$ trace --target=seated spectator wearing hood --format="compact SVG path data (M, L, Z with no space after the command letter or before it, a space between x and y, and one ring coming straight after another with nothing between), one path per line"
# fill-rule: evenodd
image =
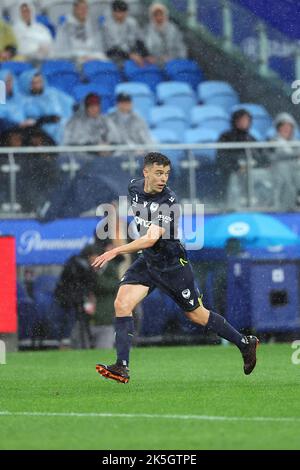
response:
M115 0L111 6L111 15L105 21L103 28L103 35L105 50L108 57L117 62L121 63L125 60L130 59L134 60L138 65L143 65L143 57L148 56L149 55L142 40L142 33L135 19L128 15L129 8L127 3L122 0Z
M5 22L1 19L0 20L0 61L8 60L7 55L7 48L11 47L16 48L17 48L17 40L15 36L14 32L10 25Z
M146 29L145 44L149 52L150 56L152 56L157 63L162 65L166 62L173 59L186 58L187 56L187 49L184 43L182 34L178 27L174 23L169 20L169 12L165 5L158 3L154 3L149 7L150 23Z
M88 4L86 0L75 0L73 4L73 11L72 15L67 16L66 20L58 29L56 38L54 56L64 58L77 59L81 62L93 59L105 60L106 58L104 51L102 36L100 30L96 31L93 27L91 22L88 17Z
M117 132L114 126L107 118L101 114L101 98L96 94L90 93L86 97L83 104L80 108L68 122L65 129L64 138L64 145L89 145L112 144L118 142Z
M117 95L117 110L109 114L108 117L109 121L116 127L118 135L118 144L152 144L153 142L146 122L137 114L132 110L132 100L129 94L121 93Z
M20 93L17 86L15 78L11 71L4 69L0 70L0 80L5 82L6 96L6 102L5 106L0 106L0 118L10 121L16 126L26 127L27 124L31 124L27 119L24 106L25 101L23 97Z
M47 27L39 23L35 19L35 10L33 4L29 1L21 1L18 5L13 23L13 27L18 45L18 53L25 57L27 59L44 59L51 55L53 48L53 39L50 32Z
M275 208L278 210L293 210L296 206L300 207L300 155L299 148L293 148L289 143L295 139L296 121L290 113L282 112L277 115L274 121L274 126L276 130L276 135L270 140L281 143L280 148L272 149L270 154L272 178L274 183Z
M46 81L42 74L37 70L33 69L22 73L18 80L20 91L25 98L24 105L25 113L27 117L39 121L42 126L44 131L50 135L57 144L61 143L63 138L64 126L73 113L73 107L75 103L74 99L65 93L53 87L48 86Z

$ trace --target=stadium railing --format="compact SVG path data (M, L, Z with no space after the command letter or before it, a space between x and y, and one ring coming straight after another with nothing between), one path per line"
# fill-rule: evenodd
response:
M70 204L74 207L79 206L76 215L81 215L94 210L93 199L82 205L80 200L81 188L85 199L93 192L97 201L97 196L103 189L109 202L109 197L119 190L121 195L125 195L129 179L142 176L142 157L149 151L159 151L169 156L174 168L169 183L181 202L204 202L207 212L218 212L234 210L261 210L274 211L299 210L297 203L300 193L300 141L291 141L287 144L290 151L287 157L283 144L278 142L224 143L133 145L113 146L106 145L92 146L24 147L0 147L0 218L20 218L37 217L42 206L48 203L54 196L56 201L61 200L64 205ZM229 151L236 153L233 158L239 161L238 168L227 172L227 164L219 166L216 162L216 154ZM291 203L282 201L282 193L287 194L286 200L295 200L295 205L290 207ZM68 193L68 185L73 186ZM223 162L228 157L224 154ZM113 185L115 190L110 193ZM59 213L54 216L60 217Z

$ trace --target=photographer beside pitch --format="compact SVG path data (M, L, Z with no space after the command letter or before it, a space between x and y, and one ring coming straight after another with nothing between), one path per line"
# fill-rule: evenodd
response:
M92 265L95 269L99 269L118 255L134 253L142 250L142 254L129 268L121 280L119 289L115 302L116 324L116 339L117 361L112 365L97 364L96 368L101 376L124 383L129 382L129 356L133 334L133 320L132 313L137 305L155 288L159 288L171 297L183 310L190 320L205 327L207 331L212 331L227 340L235 344L239 349L242 355L244 363L244 372L247 376L252 372L256 364L256 350L259 340L254 336L243 336L228 323L225 318L214 312L207 310L202 304L198 289L195 284L194 275L187 257L187 253L177 237L178 225L178 216L176 216L176 194L166 185L171 171L171 161L161 153L153 152L146 155L144 161L143 178L131 180L128 188L132 207L140 238L129 243L115 248L97 257ZM163 208L169 208L167 216Z

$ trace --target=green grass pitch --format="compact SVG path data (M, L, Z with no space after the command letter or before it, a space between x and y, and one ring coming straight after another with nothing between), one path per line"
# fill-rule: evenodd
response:
M239 352L235 347L229 346L138 348L133 350L131 361L131 381L126 385L110 381L99 376L95 370L96 362L114 362L114 351L102 350L20 353L8 354L6 365L0 365L0 449L143 449L147 450L224 449L300 449L299 427L300 423L300 365L293 365L291 361L293 350L289 344L261 345L258 351L258 364L253 374L247 377L242 373L242 360Z

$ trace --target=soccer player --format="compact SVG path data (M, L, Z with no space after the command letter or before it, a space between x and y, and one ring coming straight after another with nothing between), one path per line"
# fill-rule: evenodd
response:
M225 318L214 312L207 310L202 304L199 292L196 286L192 269L185 250L177 237L178 219L178 210L176 210L176 195L167 185L171 167L170 160L161 153L151 152L146 155L144 161L143 178L131 180L128 188L132 208L140 237L129 243L115 248L97 257L92 265L95 269L99 269L118 255L143 251L126 272L120 282L120 286L115 302L116 324L116 339L117 361L112 365L96 364L96 370L104 377L124 383L129 382L129 356L133 334L133 322L132 313L137 305L156 287L168 294L182 309L190 320L197 324L205 326L206 330L214 332L237 346L241 352L244 363L244 372L247 376L252 372L256 364L256 350L259 340L254 336L243 336L228 323Z

